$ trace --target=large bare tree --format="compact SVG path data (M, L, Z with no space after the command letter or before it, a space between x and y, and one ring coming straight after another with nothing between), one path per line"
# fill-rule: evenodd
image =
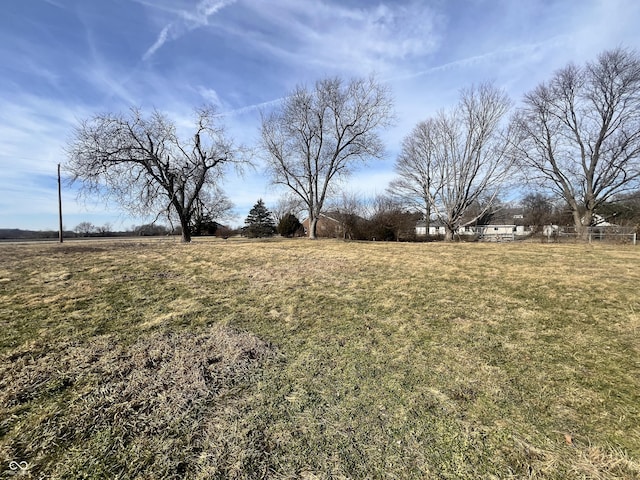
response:
M445 240L450 241L463 220L474 221L467 217L471 206L484 199L485 211L477 212L476 218L482 216L491 206L504 184L514 159L511 151L508 131L502 127L502 122L512 103L505 93L491 84L482 84L462 91L458 105L449 112L442 111L434 117L419 123L403 142L402 150L396 162L397 179L392 182L390 191L418 205L428 220L432 212L445 226Z
M318 81L312 89L300 86L287 96L279 108L262 118L262 140L273 182L287 186L304 202L309 216L309 238L316 239L316 225L325 202L337 180L349 174L355 163L383 157L384 148L378 132L390 124L392 117L392 100L386 87L371 77L367 79L354 79L347 83L339 78L329 78Z
M532 178L564 199L571 209L577 233L586 239L595 211L614 196L638 188L640 177L640 58L635 51L621 48L601 53L596 60L581 67L571 64L555 73L549 81L540 85L524 97L524 105L515 116L514 123L520 134L519 148L523 162L532 171Z
M421 213L426 222L426 229L428 233L432 210L431 202L436 192L431 191L435 174L436 161L435 156L435 149L433 130L435 120L427 120L417 124L409 135L403 139L401 151L396 161L395 168L397 178L391 181L387 190L389 194L411 209Z
M216 202L214 197L219 191L219 184L227 164L240 162L237 151L226 136L213 107L203 107L195 111L195 126L193 136L185 140L179 137L174 123L157 110L145 117L139 109L132 108L127 114L100 114L80 123L67 147L68 159L66 165L73 181L81 181L83 194L104 196L115 200L127 210L135 214L159 216L164 213L173 218L177 218L182 228L182 242L191 241L191 226L195 215L206 216L208 203L219 210L221 205L231 205L227 202Z

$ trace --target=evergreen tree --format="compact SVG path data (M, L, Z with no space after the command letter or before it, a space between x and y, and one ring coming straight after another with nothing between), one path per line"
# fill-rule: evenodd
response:
M250 211L249 214L245 220L245 229L247 236L252 238L273 236L276 230L274 221L270 212L266 207L262 199L259 199Z
M278 225L278 233L284 237L293 237L301 230L302 226L300 222L296 216L291 213L287 213L281 220Z

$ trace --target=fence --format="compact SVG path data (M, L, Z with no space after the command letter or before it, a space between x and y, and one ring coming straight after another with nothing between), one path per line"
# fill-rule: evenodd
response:
M598 241L617 241L621 243L631 243L636 246L637 242L637 232L627 233L617 233L601 232L595 231L597 232L589 232L589 242Z
M599 242L620 243L628 243L633 245L637 245L637 233L633 227L627 227L610 226L606 227L589 227L588 238L589 243ZM574 227L564 227L555 231L547 230L546 236L547 242L572 241L577 242L581 240Z
M481 233L476 235L479 241L492 242L496 242L513 241L516 239L516 235L513 233Z

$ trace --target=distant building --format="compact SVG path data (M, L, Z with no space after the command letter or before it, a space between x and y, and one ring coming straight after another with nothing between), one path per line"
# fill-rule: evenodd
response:
M321 213L316 226L316 233L317 237L328 238L337 238L350 239L354 238L355 231L360 226L366 223L366 219L354 214L331 211L325 213ZM309 231L309 218L307 217L302 222L305 234L308 235Z
M520 209L508 208L504 208L482 218L483 223L475 219L468 222L464 223L456 230L455 235L468 237L477 235L480 240L512 240L518 237L523 237L531 234L530 229L524 225L524 216ZM428 233L427 230L427 225L425 221L421 221L416 224L416 236L444 236L446 232L445 226L437 219L429 222Z
M316 233L317 237L330 238L342 238L344 235L344 224L342 214L335 212L329 213L321 213L316 226ZM310 220L308 216L301 222L303 226L306 235L308 235L309 231Z

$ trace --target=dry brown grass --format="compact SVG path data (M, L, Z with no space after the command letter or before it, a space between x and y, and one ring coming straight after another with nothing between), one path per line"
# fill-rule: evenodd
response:
M85 345L66 341L51 347L29 343L0 359L0 402L2 409L2 431L11 433L10 440L2 445L2 458L7 459L29 459L34 475L44 473L53 478L69 478L76 475L118 478L224 478L232 468L227 459L234 456L240 467L247 462L241 457L262 456L261 445L254 445L250 435L241 444L225 441L229 430L236 425L237 403L243 396L243 389L258 378L258 366L275 355L273 349L252 335L234 332L227 327L213 326L204 332L152 333L129 345L120 343L112 336L98 336ZM28 409L36 403L39 409Z
M0 245L0 329L7 334L0 337L0 462L28 461L32 472L54 478L470 478L595 479L640 478L640 346L638 342L640 257L631 246L343 243L331 241L198 241L191 245L160 242L71 243L67 245Z

